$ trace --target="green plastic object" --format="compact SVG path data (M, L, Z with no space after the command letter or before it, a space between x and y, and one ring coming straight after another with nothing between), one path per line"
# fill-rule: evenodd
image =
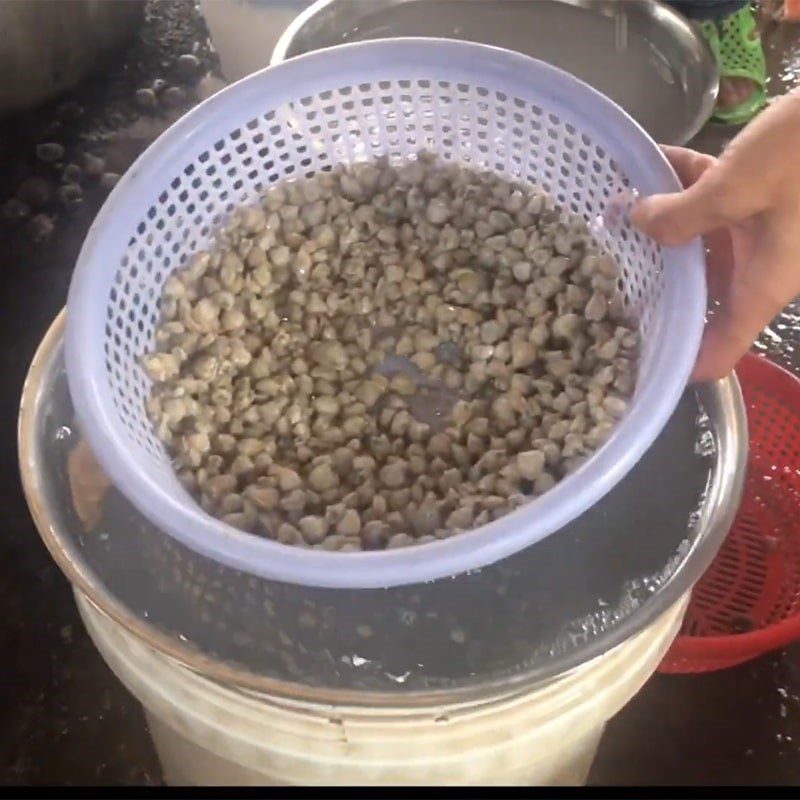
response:
M757 29L757 24L752 8L746 6L740 10L718 22L710 21L703 22L700 27L712 50L719 66L721 78L745 78L751 80L756 87L752 94L740 104L728 109L716 109L713 118L717 121L729 124L739 125L750 121L767 103L766 83L767 71L763 48Z

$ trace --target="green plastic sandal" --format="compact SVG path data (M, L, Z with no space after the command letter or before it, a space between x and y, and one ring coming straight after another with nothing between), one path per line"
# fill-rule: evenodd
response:
M701 29L710 46L719 66L721 78L746 78L757 86L752 95L735 107L723 110L716 109L712 119L728 124L740 125L750 121L767 103L766 83L767 79L766 63L762 44L757 31L757 23L752 9L747 6L718 22L706 21L701 23Z

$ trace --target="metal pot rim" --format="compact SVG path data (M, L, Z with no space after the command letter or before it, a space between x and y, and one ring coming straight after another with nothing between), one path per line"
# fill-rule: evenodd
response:
M728 425L717 427L718 457L698 524L706 533L696 537L693 546L660 591L632 614L582 648L550 662L545 670L542 665L510 675L488 679L452 689L417 690L401 694L385 692L320 688L269 677L216 660L143 620L113 596L72 544L72 539L50 512L43 499L41 462L36 445L37 422L46 398L45 381L63 339L66 316L63 310L48 329L33 359L23 387L18 426L18 444L22 484L32 516L47 549L71 583L102 612L151 647L208 678L230 686L290 698L342 705L406 706L462 702L518 692L550 682L610 650L648 626L684 595L710 565L732 524L742 493L747 455L747 421L743 398L735 375L699 389L707 407L714 405Z
M710 117L716 104L719 91L719 71L716 67L714 57L710 47L702 36L696 33L692 23L679 12L659 0L636 0L652 15L657 16L658 20L683 36L694 35L699 45L705 52L710 68L714 70L707 89L703 95L701 104L676 141L665 142L669 144L685 144L697 135ZM327 8L342 0L315 0L294 18L280 36L274 47L269 60L269 67L279 64L290 58L290 50L305 27L323 14ZM613 7L620 0L558 0L569 5L580 7ZM405 0L392 0L397 4Z

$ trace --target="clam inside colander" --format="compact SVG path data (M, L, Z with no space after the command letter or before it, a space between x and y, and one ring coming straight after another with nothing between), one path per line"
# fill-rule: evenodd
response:
M276 184L257 202L234 211L208 250L197 253L163 284L160 327L142 363L153 382L146 408L159 438L167 447L180 478L206 511L234 527L290 545L345 552L399 548L446 538L493 521L548 491L602 445L625 412L635 384L640 335L623 302L618 264L596 243L583 218L565 213L541 188L421 154L397 164L381 159L316 173L312 178Z

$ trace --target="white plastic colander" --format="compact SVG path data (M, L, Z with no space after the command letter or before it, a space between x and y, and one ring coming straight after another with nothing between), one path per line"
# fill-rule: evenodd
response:
M219 562L267 578L315 586L369 588L407 584L449 576L495 562L555 532L593 505L630 471L664 427L685 387L701 341L706 301L703 251L699 240L683 248L661 249L622 220L600 233L621 265L624 300L639 321L644 344L637 387L629 412L605 445L581 467L543 497L480 529L423 546L387 551L342 554L295 548L233 529L205 513L179 482L144 410L150 384L138 361L150 347L159 318L159 298L164 280L196 251L208 246L216 229L233 208L253 202L271 183L310 175L338 164L385 155L398 160L426 149L443 158L540 185L566 209L591 223L603 218L620 195L635 189L642 195L679 190L679 181L654 142L614 103L566 73L528 57L484 45L435 39L400 39L346 45L302 56L248 77L207 100L166 131L130 168L98 214L81 251L69 294L66 357L68 379L80 427L109 477L144 515L186 545Z

